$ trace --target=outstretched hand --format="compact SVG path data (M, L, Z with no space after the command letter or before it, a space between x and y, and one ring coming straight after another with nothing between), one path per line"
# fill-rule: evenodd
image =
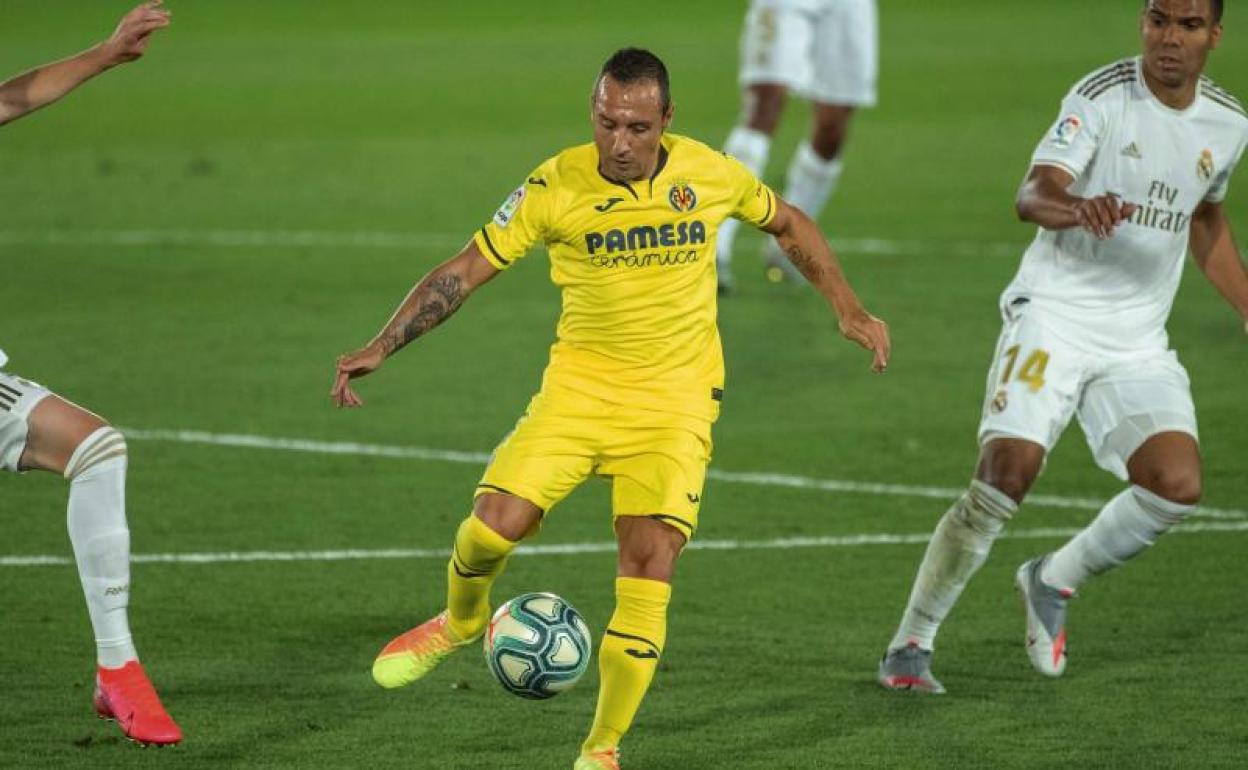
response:
M134 8L122 18L113 34L102 45L109 66L129 62L140 58L146 51L152 35L156 30L169 26L172 12L162 6L163 0L150 0Z
M877 373L882 373L886 370L891 352L891 344L887 324L860 307L856 312L847 314L839 320L839 328L844 337L873 352L872 370Z
M385 355L378 346L370 345L359 350L340 356L337 361L335 379L329 396L336 406L350 408L362 406L363 401L350 385L350 380L368 375L380 368L385 359Z

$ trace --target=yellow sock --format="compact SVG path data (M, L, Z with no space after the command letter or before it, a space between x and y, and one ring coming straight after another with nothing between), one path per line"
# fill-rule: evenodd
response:
M595 718L589 735L581 750L586 753L616 746L629 727L653 678L665 642L666 630L666 611L671 595L671 585L659 581L621 577L616 580L617 606L603 638L599 653L600 689Z
M458 529L452 556L447 568L448 582L448 627L450 632L461 639L470 639L482 632L490 617L489 591L494 581L502 571L508 556L517 544L497 533L475 516L469 515Z

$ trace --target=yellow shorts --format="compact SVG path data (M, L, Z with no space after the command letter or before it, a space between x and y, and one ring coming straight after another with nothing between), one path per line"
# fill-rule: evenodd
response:
M689 540L696 529L705 476L712 449L711 422L687 416L625 406L548 385L534 397L513 431L497 447L475 493L501 492L523 498L547 512L590 475L608 478L613 482L612 503L614 516L649 516L673 525Z

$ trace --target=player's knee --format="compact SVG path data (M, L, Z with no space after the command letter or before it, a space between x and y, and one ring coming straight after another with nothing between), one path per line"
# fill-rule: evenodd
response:
M66 478L72 481L81 477L111 461L128 458L128 449L124 436L114 428L100 421L100 426L81 439L73 451L62 473Z
M620 576L671 582L677 560L685 543L685 535L674 526L658 520L641 517L623 517L617 521L617 532L619 539L618 571Z
M1148 469L1139 479L1134 480L1135 484L1165 500L1183 505L1196 505L1200 500L1203 492L1201 475L1198 469L1189 467L1172 467L1160 466Z
M1036 479L1043 464L1044 450L1040 445L1016 439L994 439L985 444L975 477L979 481L1004 494L1015 503L1021 503Z
M758 84L747 89L744 111L744 121L750 129L770 135L774 134L786 102L787 92L784 86L773 84Z
M977 479L987 486L998 491L1016 504L1021 502L1034 482L1035 476L1022 467L1016 466L996 467L992 472L980 475Z
M961 502L954 510L955 517L960 523L981 535L995 538L1017 510L1017 503L1001 490L979 480L973 480Z
M814 126L811 138L811 146L815 153L825 161L829 161L839 156L847 137L850 121L853 114L853 108L843 106L817 105L814 115Z
M527 500L511 495L492 493L485 493L477 496L474 502L473 515L501 537L513 542L517 542L534 533L540 528L542 510Z
M825 161L830 161L839 156L846 137L846 126L842 123L830 121L829 122L817 124L811 138L811 146L815 153Z

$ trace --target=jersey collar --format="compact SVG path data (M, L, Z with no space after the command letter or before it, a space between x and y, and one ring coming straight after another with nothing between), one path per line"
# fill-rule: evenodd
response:
M1143 93L1148 101L1158 110L1167 115L1181 118L1185 118L1194 114L1198 108L1202 99L1201 90L1198 82L1192 103L1183 109L1176 109L1165 104L1152 92L1145 79L1143 69L1143 56L1136 56L1136 80L1137 86Z
M666 166L669 158L668 140L665 135L661 140L658 160L654 170L648 179L649 196L653 198L653 186L656 179ZM613 185L621 187L627 190L635 200L639 200L638 194L630 183L610 179L604 175L596 164L596 171L602 179Z

